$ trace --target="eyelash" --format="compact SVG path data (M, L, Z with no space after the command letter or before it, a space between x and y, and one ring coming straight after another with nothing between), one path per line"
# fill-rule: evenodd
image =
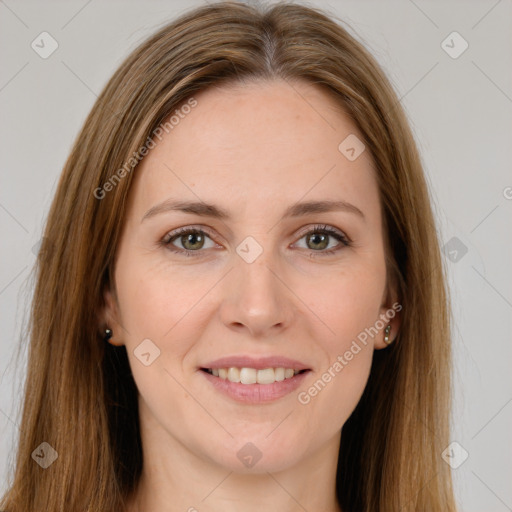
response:
M311 234L325 234L331 236L340 242L342 245L327 250L319 251L311 250L311 257L331 255L339 251L344 247L350 247L352 243L343 233L327 225L315 225L312 229L302 234L299 240ZM208 231L201 228L196 228L192 226L180 228L168 234L161 240L161 244L169 250L174 253L186 256L197 256L203 251L199 250L193 251L185 249L174 248L171 242L180 237L186 234L193 233L198 233L212 238L210 233Z

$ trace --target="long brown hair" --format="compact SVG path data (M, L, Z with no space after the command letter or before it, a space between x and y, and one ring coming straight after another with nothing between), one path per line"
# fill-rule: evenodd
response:
M389 248L388 267L402 303L400 336L388 348L375 352L369 380L359 404L342 429L336 486L340 506L346 511L406 511L455 512L450 469L440 455L449 442L450 378L451 355L447 292L430 199L415 141L395 92L373 57L343 26L319 10L285 2L264 8L229 2L199 7L159 30L131 54L111 78L92 109L66 163L48 217L36 268L36 285L31 312L29 356L19 442L12 483L0 506L9 512L123 511L127 496L135 489L143 465L135 385L124 347L116 348L102 340L99 318L105 289L113 283L113 265L134 170L125 165L169 115L195 93L212 85L255 79L304 81L318 85L329 93L357 126L374 161ZM46 470L35 463L30 454L44 441L56 450L59 458ZM124 174L106 194L95 193L124 168Z

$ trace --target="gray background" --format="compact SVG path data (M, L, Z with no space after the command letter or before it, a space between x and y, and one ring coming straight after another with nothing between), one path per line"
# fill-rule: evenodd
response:
M512 159L512 1L495 1L324 1L309 2L337 14L350 25L388 73L409 116L421 153L432 191L442 244L450 243L444 260L449 273L454 316L453 339L455 352L454 389L456 397L452 436L470 456L453 471L460 510L471 512L503 512L512 509L512 383L510 378L512 297L511 275ZM126 2L103 1L31 2L0 0L0 68L1 156L0 218L1 232L0 309L2 330L0 340L0 491L4 491L19 422L20 388L24 373L24 352L17 362L16 353L31 294L30 275L42 229L61 169L77 134L98 93L125 56L150 33L186 9L203 2L166 1ZM60 46L51 56L43 60L30 46L42 31L48 31ZM451 32L458 31L470 47L456 59L450 57L441 45ZM456 52L462 42L447 39Z

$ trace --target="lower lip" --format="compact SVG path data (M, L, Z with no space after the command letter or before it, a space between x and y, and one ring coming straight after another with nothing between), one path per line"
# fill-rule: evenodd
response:
M277 381L271 384L249 384L235 383L228 380L220 378L201 370L199 370L216 389L233 399L239 402L256 404L274 401L279 399L291 393L298 388L306 376L310 371L303 372L282 381Z

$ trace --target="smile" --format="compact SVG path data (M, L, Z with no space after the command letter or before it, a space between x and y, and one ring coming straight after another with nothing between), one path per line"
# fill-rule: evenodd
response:
M293 393L302 383L311 370L307 369L301 370L281 367L257 369L249 367L227 367L225 368L200 368L199 374L204 376L215 391L228 398L240 403L256 405L275 401Z
M283 368L285 367L258 369L246 367L239 368L237 367L230 367L228 368L208 368L202 370L218 378L229 381L233 383L240 383L245 385L260 384L271 384L293 378L294 376L308 370L295 370L292 368Z

